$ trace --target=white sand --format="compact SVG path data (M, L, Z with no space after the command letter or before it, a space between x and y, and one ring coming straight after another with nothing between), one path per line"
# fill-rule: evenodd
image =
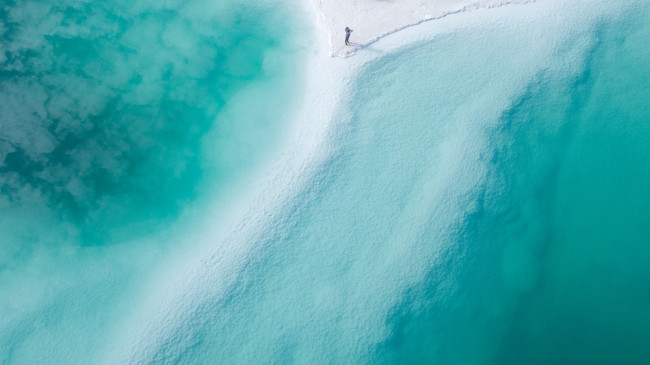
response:
M320 19L320 26L329 34L330 55L345 57L389 34L409 26L415 25L428 20L437 19L452 14L480 8L494 7L514 3L522 3L531 2L536 0L337 0L312 0ZM349 40L351 45L345 46L345 27L349 27L354 30Z
M210 363L217 359L225 363L281 363L291 356L298 363L372 362L382 358L373 351L392 334L388 319L405 292L425 276L422 272L435 264L420 253L432 251L402 242L432 242L395 236L384 247L346 246L350 239L331 239L327 230L309 230L312 223L317 227L333 227L348 210L320 200L340 201L335 196L348 189L329 186L348 171L344 163L355 154L346 150L348 129L359 101L349 102L365 66L416 42L460 31L463 27L489 29L491 24L500 32L502 23L510 25L502 36L505 40L523 29L541 13L545 15L511 44L527 47L507 47L506 65L489 64L484 71L474 66L471 74L437 71L448 90L482 88L471 93L476 98L454 104L452 95L450 118L467 121L472 128L458 130L461 139L451 138L440 148L440 155L446 156L441 181L426 180L426 186L412 191L440 192L441 204L432 196L427 202L440 208L423 209L424 216L435 210L461 211L442 203L448 201L466 205L469 190L481 185L485 174L483 151L487 147L486 124L496 120L542 71L548 72L567 28L558 26L553 33L539 23L548 19L563 20L572 28L571 15L556 19L554 14L575 14L585 0L574 7L562 0L553 0L522 7L483 13L476 12L407 29L374 46L373 52L362 52L356 57L348 59L326 58L326 33L316 33L312 41L306 43L305 90L300 96L302 105L280 154L251 180L254 188L243 189L225 220L215 214L217 205L200 219L194 235L183 239L194 241L195 248L185 255L172 255L145 286L144 299L133 305L133 313L115 331L103 357L109 363L191 362ZM486 53L493 61L503 54L501 47L492 52L478 51L469 55L471 65L480 65ZM364 194L348 197L359 206L367 206ZM374 39L392 30L368 24L379 33ZM453 215L433 213L437 217L446 217L454 222L464 220ZM442 218L434 218L440 227L455 226ZM396 120L408 120L408 114L397 113ZM347 264L338 264L349 257L359 258ZM448 63L462 62L457 53ZM420 205L408 205L413 212L419 211ZM307 17L312 14L309 9L302 9Z

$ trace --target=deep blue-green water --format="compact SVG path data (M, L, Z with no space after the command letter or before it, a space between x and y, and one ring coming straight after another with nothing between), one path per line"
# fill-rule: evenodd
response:
M452 296L440 288L440 268L430 272L424 282L410 290L411 294L390 319L395 325L395 334L385 345L401 362L452 363L543 364L556 363L643 364L650 361L650 353L645 345L650 339L650 278L647 263L650 258L650 191L647 184L650 179L650 109L648 105L650 82L648 7L628 9L619 20L599 20L585 32L569 35L564 42L584 45L561 48L559 59L576 68L576 73L563 72L557 77L547 70L538 73L488 131L490 147L488 155L479 157L488 167L483 188L475 191L477 208L460 227L462 233L445 266L447 271L458 272ZM580 48L580 56L572 59L572 47ZM446 52L439 42L431 52Z
M358 53L359 59L329 59L334 66L305 68L308 56L310 31L286 4L191 1L158 4L139 2L8 2L0 7L0 159L0 363L249 363L640 364L650 363L650 188L650 40L650 7L642 1L547 1L457 15L399 32ZM317 128L311 110L335 109L321 158L305 159L311 166L301 190L265 176L259 184L270 186L230 233L187 223L194 217L212 228L229 215L228 194L251 186L246 177L272 159L292 122L290 111L302 102L310 102L303 126ZM323 79L320 99L302 98L305 79ZM274 209L263 206L265 193L287 199ZM352 76L340 76L335 69L353 69ZM280 166L279 175L296 174L287 166Z

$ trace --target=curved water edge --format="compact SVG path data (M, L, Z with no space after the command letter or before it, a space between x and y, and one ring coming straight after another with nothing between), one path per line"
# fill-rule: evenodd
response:
M574 237L593 221L607 228L605 208L617 206L613 200L601 207L588 195L576 206L576 180L592 181L593 174L578 174L585 166L584 154L608 141L629 142L639 159L628 166L625 152L607 163L611 171L626 171L633 181L648 181L643 174L628 173L648 162L646 141L631 139L630 135L646 136L647 107L629 86L636 79L642 96L650 80L646 73L625 73L625 68L644 70L644 40L649 9L634 1L626 3L541 1L525 6L465 14L410 28L385 39L351 59L329 59L324 48L306 48L314 53L306 62L306 94L296 95L301 106L277 156L249 176L229 205L216 198L182 220L163 241L104 249L96 246L83 249L86 259L81 265L76 249L58 254L71 268L66 273L46 255L34 261L34 269L53 272L55 287L63 293L43 299L37 273L26 280L6 280L12 302L2 310L27 313L19 319L0 315L3 361L9 362L84 361L115 363L168 362L198 363L225 362L481 362L530 361L526 351L540 349L550 363L560 347L564 359L581 355L548 338L575 315L585 297L575 296L564 313L558 305L557 286L568 275L572 281L558 293L581 288L583 278L596 282L589 270L559 270L590 258ZM640 256L619 279L630 286L616 292L624 309L631 292L640 292L634 301L644 303L646 255L636 240L647 232L642 209L649 198L643 186L620 189L619 199L636 192L637 211L618 213L638 227L629 231L627 251L617 261ZM606 128L618 114L607 108L608 82L627 74L616 95L629 95L632 110L623 108L622 96L613 104L616 110L627 110L619 130ZM641 332L626 345L622 334L613 350L642 349L646 342ZM588 349L589 339L575 326L568 333L586 341L577 349L599 356L607 344ZM624 321L631 329L645 327L643 309L637 309ZM582 210L594 208L602 213L572 225ZM586 163L594 169L618 148L614 147ZM590 325L610 314L602 308L592 312ZM613 179L601 179L592 193L600 195ZM606 243L597 247L605 258L612 254ZM536 325L550 317L555 328ZM96 278L69 279L93 272ZM128 268L117 276L115 267ZM60 331L70 334L61 340Z
M465 16L463 25L444 21L397 35L346 67L362 67L339 114L331 123L331 155L322 160L306 188L296 190L260 231L242 241L235 239L214 251L177 284L181 292L171 296L138 337L134 359L167 359L200 363L216 358L231 362L290 361L304 362L418 360L446 359L452 362L487 361L501 355L499 341L507 337L510 321L501 319L516 310L520 298L536 288L544 263L539 261L550 236L548 210L549 184L557 177L557 163L570 135L562 118L580 104L584 69L588 69L600 26L609 26L630 9L606 4L589 8L548 2L525 7ZM554 115L551 126L542 118L523 126L533 112ZM463 345L476 349L469 354L448 351ZM491 333L489 341L482 341L484 333ZM398 122L408 114L409 124ZM485 60L500 60L486 66ZM437 65L432 74L429 64Z
M3 4L0 14L6 21L0 31L7 47L1 58L2 123L2 210L0 260L0 350L0 362L83 362L99 356L109 334L133 308L148 276L167 259L194 246L189 234L202 224L199 218L209 215L224 222L235 211L224 212L282 145L286 128L299 105L293 95L300 92L306 38L311 37L302 17L271 1L250 3L218 3L196 0L161 4L125 2L70 4L64 1ZM42 149L32 134L49 141L51 149ZM61 202L69 200L84 209L73 209ZM45 93L30 92L35 88L45 89ZM289 38L286 27L296 31ZM66 175L77 185L66 183Z
M330 56L335 57L349 57L355 55L359 51L377 42L381 39L405 29L427 22L438 20L449 16L462 14L471 11L492 9L492 8L517 4L521 5L536 0L517 0L511 1L499 2L495 4L482 4L481 2L469 4L454 10L445 11L438 15L434 16L426 16L413 22L398 25L398 26L389 30L383 30L377 35L369 39L362 41L362 43L352 42L348 45L338 48L334 47L332 38L336 35L330 35Z

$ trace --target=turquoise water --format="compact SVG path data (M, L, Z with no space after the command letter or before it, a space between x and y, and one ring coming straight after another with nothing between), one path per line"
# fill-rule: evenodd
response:
M200 195L204 180L213 186L225 185L262 155L281 129L273 118L281 112L260 113L255 110L269 107L272 98L251 95L246 102L257 106L250 112L233 116L231 110L239 108L231 99L252 81L288 96L293 89L287 77L296 63L295 58L280 54L293 46L283 33L282 22L293 22L282 10L269 10L270 4L197 1L142 1L92 2L54 1L4 2L0 14L0 33L3 45L0 74L1 117L4 125L0 144L3 215L20 215L13 223L4 222L5 238L17 234L16 241L29 239L16 229L34 231L29 217L39 213L56 225L69 224L67 236L77 236L82 245L94 245L132 238L133 234L150 233L158 224L167 224ZM42 235L51 235L51 224L45 224Z
M650 217L647 213L650 206L650 191L646 183L650 180L650 109L647 104L650 93L650 53L647 46L650 33L648 22L650 14L646 5L639 14L631 13L624 23L604 26L598 34L600 42L595 46L579 88L583 92L574 93L575 105L563 119L571 129L553 182L555 191L549 198L549 235L542 258L542 274L534 291L519 303L511 327L500 348L499 360L533 363L564 362L645 364L650 360L650 351L646 345L650 339L650 292L650 272L647 264L650 257Z
M385 346L399 361L435 363L514 363L537 364L562 363L649 363L650 353L646 345L650 339L650 307L648 262L650 237L650 191L647 186L650 176L650 109L647 104L650 93L650 68L648 48L650 11L645 6L625 13L623 21L599 21L588 33L577 35L588 40L578 73L549 78L548 72L541 72L489 131L491 149L486 190L478 191L477 201L481 208L462 226L463 234L457 244L464 248L450 254L447 270L456 272L456 290L449 299L440 293L438 269L428 274L427 280L416 287L391 318L396 330ZM579 61L562 56L568 64Z
M518 22L508 18L443 34L400 49L363 66L332 133L335 149L305 189L254 241L254 247L239 268L225 271L227 280L217 276L228 257L217 252L199 266L182 297L193 304L188 307L172 301L132 350L133 359L207 364L215 359L229 363L582 363L647 362L648 277L646 268L647 252L648 163L646 94L650 83L647 59L648 7L615 12L603 8L591 13L539 14L535 8Z
M180 219L209 199L225 199L247 175L252 173L276 150L288 119L284 116L295 106L290 96L299 90L300 38L304 25L287 7L267 2L225 1L126 1L8 0L0 4L0 299L0 363L87 363L101 357L112 327L116 326L143 294L142 281L163 257L186 243L170 237L189 229L179 225ZM286 27L296 30L289 38Z
M2 231L6 232L0 282L0 361L4 363L437 363L449 364L522 363L649 363L649 321L650 189L650 108L646 105L650 89L650 8L640 1L619 5L586 2L547 8L540 1L491 18L492 10L470 14L455 31L438 31L434 24L420 26L436 34L398 48L360 66L330 128L329 152L301 191L291 196L258 232L242 232L250 221L237 226L234 236L213 233L197 261L178 259L184 271L167 264L188 239L160 239L154 233L177 221L185 208L222 195L271 155L301 80L299 56L305 53L294 37L301 25L287 25L286 9L196 1L106 8L93 3L98 22L88 28L78 6L39 7L37 2L3 5L0 34L7 43L0 86L2 131ZM122 60L126 76L118 77L104 59ZM17 25L36 17L40 30ZM98 87L102 98L85 96ZM86 49L103 40L102 46L87 54ZM42 216L35 231L31 224L34 216ZM353 65L337 58L336 67ZM116 236L141 239L120 242ZM179 60L179 53L196 56Z

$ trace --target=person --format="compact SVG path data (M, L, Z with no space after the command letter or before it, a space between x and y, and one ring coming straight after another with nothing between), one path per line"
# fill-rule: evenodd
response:
M345 30L346 35L345 40L345 44L347 45L349 44L349 40L351 33L353 30L348 27L346 27Z

